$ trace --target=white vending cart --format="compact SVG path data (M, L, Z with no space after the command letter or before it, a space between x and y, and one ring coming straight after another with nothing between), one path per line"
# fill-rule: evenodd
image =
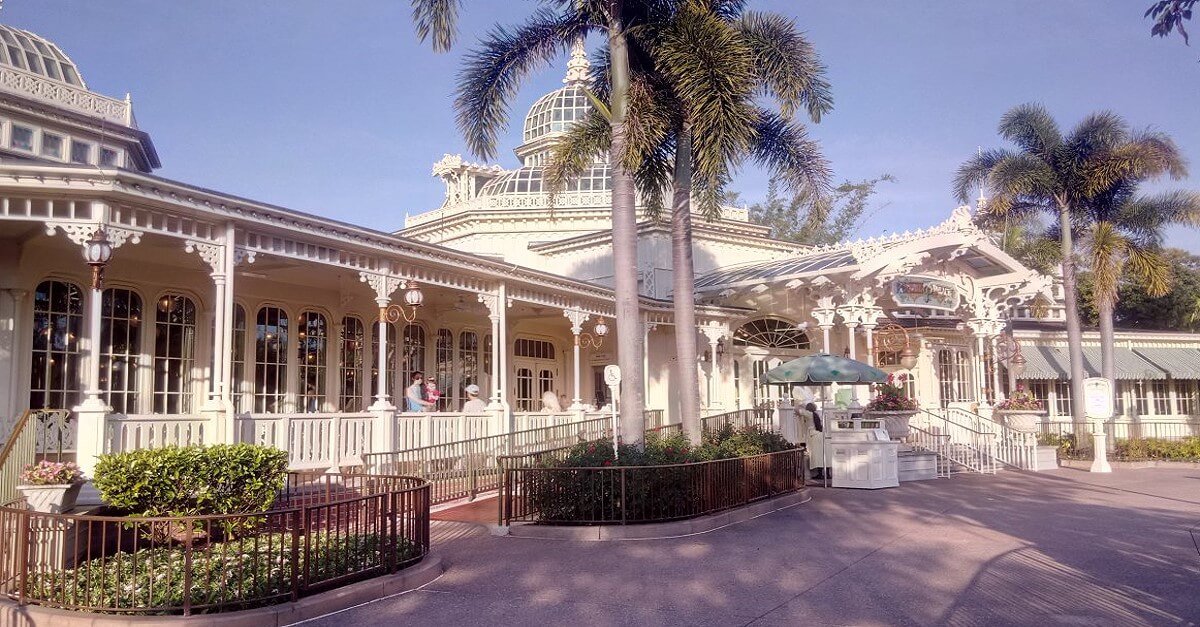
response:
M856 414L832 410L827 421L825 447L826 461L832 470L831 486L837 488L851 488L874 489L898 486L898 449L899 443L890 439L886 430L876 421L864 421Z

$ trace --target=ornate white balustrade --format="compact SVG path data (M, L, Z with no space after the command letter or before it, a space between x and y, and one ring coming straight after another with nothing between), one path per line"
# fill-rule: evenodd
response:
M130 127L134 126L130 102L111 98L90 91L86 89L51 80L38 75L8 66L0 67L0 89L73 110L83 114L100 118L106 121Z
M110 414L107 419L106 429L107 445L105 450L110 453L124 452L138 449L161 448L167 446L186 446L208 444L206 438L211 424L209 420L197 416L177 415L138 415Z
M238 441L272 446L289 452L289 466L294 469L310 468L317 469L334 468L346 462L369 452L376 418L372 413L299 413L295 414L277 414L243 415L237 419Z
M473 414L440 412L436 413L405 412L396 414L397 423L393 450L403 450L444 444L464 440L495 435L504 431L504 425L500 424L495 413L483 413Z

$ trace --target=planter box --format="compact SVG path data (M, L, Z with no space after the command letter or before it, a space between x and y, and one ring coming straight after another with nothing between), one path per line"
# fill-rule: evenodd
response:
M910 419L918 413L914 410L896 410L892 411L867 411L865 417L868 419L880 420L888 433L890 439L904 441L910 434Z
M65 513L73 509L80 491L84 483L82 480L71 484L29 485L19 485L15 488L22 494L30 508L34 511L48 513Z
M998 409L993 411L993 419L998 422L1016 431L1031 432L1035 432L1039 431L1039 425L1047 417L1047 412L1043 411L1021 410L1000 410Z

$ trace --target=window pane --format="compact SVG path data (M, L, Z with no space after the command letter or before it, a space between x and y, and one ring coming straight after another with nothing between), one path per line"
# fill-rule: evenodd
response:
M105 166L118 166L118 152L111 149L102 147L100 150L100 165Z
M86 164L91 162L91 145L87 143L78 141L71 141L71 161L75 163Z
M365 343L365 331L362 321L354 317L345 317L342 321L342 325L340 341L341 349L339 363L340 371L339 410L345 412L363 411L363 383L362 378Z
M42 140L42 147L41 151L44 156L50 157L61 160L63 151L63 138L59 136L47 133L43 133Z
M12 131L10 145L14 148L31 151L33 148L33 131L31 128L15 125L12 126Z
M285 404L287 392L287 371L286 362L288 335L288 318L286 313L275 307L267 306L260 309L257 316L256 332L255 411L263 413L279 413L287 411Z
M299 409L303 412L322 412L325 399L326 384L325 379L326 367L327 333L325 316L316 312L303 312L300 317L297 338L301 404Z
M156 303L156 309L153 408L154 413L169 414L189 414L192 410L191 376L193 368L196 328L196 310L194 302L186 296L175 294L165 294Z

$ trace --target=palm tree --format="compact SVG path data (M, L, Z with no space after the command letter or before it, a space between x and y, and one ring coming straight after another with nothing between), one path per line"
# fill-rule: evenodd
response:
M547 64L577 40L593 32L606 34L612 62L609 71L612 201L615 315L619 342L618 360L623 376L620 394L622 432L629 443L640 442L644 428L644 389L642 325L637 284L635 203L633 177L620 158L627 141L626 117L629 82L628 31L674 5L670 0L540 0L544 6L517 28L495 27L468 57L460 78L455 103L457 122L472 152L485 159L495 156L496 139L507 118L509 102L523 79L539 67ZM456 40L457 16L463 0L412 0L413 16L419 38L432 40L435 50L447 50Z
M1167 192L1151 196L1133 197L1136 182L1126 181L1089 203L1087 212L1090 224L1086 225L1083 241L1086 261L1092 272L1094 285L1092 296L1099 318L1103 377L1115 380L1114 346L1114 314L1122 278L1128 274L1142 282L1149 297L1164 296L1170 289L1171 265L1162 252L1163 231L1166 226L1181 224L1196 224L1200 213L1200 194L1180 191ZM1183 171L1183 161L1176 151L1171 151L1177 171Z
M753 97L760 92L773 96L787 114L804 107L815 122L832 107L829 89L815 51L791 21L778 16L742 12L740 5L716 10L709 2L685 1L664 22L648 24L631 37L630 143L624 157L653 218L663 213L663 193L668 184L671 189L671 227L677 388L684 430L695 443L701 439L698 386L696 379L697 340L692 245L692 199L695 195L706 218L720 217L720 197L730 169L747 156L778 171L791 189L827 193L829 171L815 143L808 140L802 126L758 106ZM553 191L581 172L611 143L604 118L607 114L601 88L594 111L556 143L545 177ZM602 50L597 76L605 76L607 54Z
M1122 118L1108 111L1089 115L1067 134L1063 134L1049 112L1040 104L1023 104L1003 114L998 130L1000 136L1016 145L1016 150L1002 149L983 151L960 166L955 177L954 190L961 202L967 202L975 188L984 183L992 193L985 210L991 214L1019 219L1037 213L1047 213L1056 218L1061 250L1061 263L1071 374L1072 416L1078 434L1087 426L1084 411L1082 336L1078 311L1074 229L1086 223L1085 211L1089 203L1121 181L1131 178L1148 178L1164 173L1177 174L1158 136L1134 135Z

